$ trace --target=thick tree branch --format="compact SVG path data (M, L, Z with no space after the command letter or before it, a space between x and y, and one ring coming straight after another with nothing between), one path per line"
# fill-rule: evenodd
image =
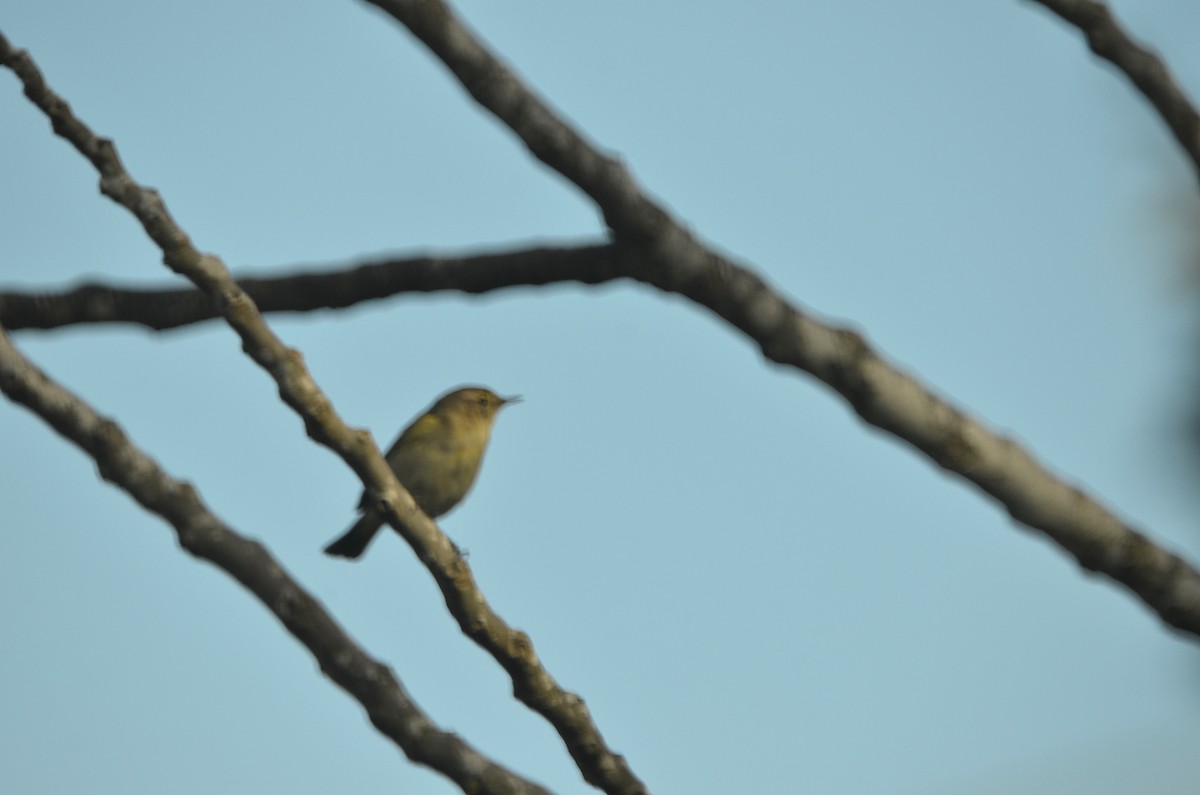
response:
M418 707L389 668L368 656L309 593L287 573L262 545L235 532L210 511L192 486L169 476L156 461L134 445L117 423L100 415L84 401L49 378L14 348L6 332L0 327L0 390L16 403L22 404L94 459L102 477L130 494L137 502L172 525L184 550L221 568L257 597L313 655L326 675L364 706L372 723L399 746L411 760L442 773L467 792L512 793L547 793L545 789L494 763L452 733L442 731Z
M285 282L315 278L343 300L379 296L391 290L455 289L473 292L523 283L542 284L556 279L594 283L624 275L688 297L718 314L757 342L769 359L808 371L839 391L865 420L904 439L943 467L977 484L1023 523L1046 534L1089 569L1101 572L1130 588L1173 627L1200 635L1200 575L1186 562L1156 545L1075 487L1059 480L1024 449L979 423L879 357L861 336L850 330L820 324L783 299L751 271L702 248L666 216L649 213L667 224L666 237L677 245L657 244L635 250L598 246L587 249L530 253L529 262L539 264L523 274L518 263L526 254L517 251L485 263L473 259L396 261L364 266L350 274L280 277L279 294L292 294L294 286ZM623 205L635 207L644 202L621 165L594 155L569 172L580 173L585 186L605 179L600 173L606 163L616 171L610 187L596 192L616 203L609 215L621 219ZM573 161L575 147L588 148L580 135L552 132L539 138L566 144L543 147L546 162ZM566 126L532 97L509 104L532 112L539 125ZM61 297L42 297L42 318L62 314ZM302 299L285 303L280 309L307 309ZM145 323L141 316L123 315L120 319ZM508 71L495 60L486 68ZM468 47L471 63L481 56ZM463 49L463 35L451 35ZM343 277L351 286L335 286ZM0 308L8 316L8 303Z
M1163 61L1153 52L1139 45L1120 25L1107 5L1093 0L1031 0L1045 7L1082 31L1092 52L1117 66L1152 105L1167 124L1200 176L1200 117L1190 99L1177 82Z
M447 4L438 0L366 0L401 22L446 65L476 101L513 130L535 156L575 184L597 204L609 226L628 244L660 240L678 227L663 208L649 199L635 182L631 174L615 157L602 153L578 131L564 122L538 97L523 82L464 27Z
M249 296L238 286L219 257L199 252L173 218L157 193L136 183L124 168L111 141L97 137L48 86L27 52L13 49L0 34L0 63L11 69L22 82L25 95L50 118L53 129L92 162L99 173L101 192L131 212L163 253L165 264L203 289L241 339L244 351L271 374L285 403L303 418L308 436L337 453L359 476L367 490L376 495L381 514L407 540L433 575L452 613L465 633L486 650L510 673L516 697L547 718L559 733L586 780L610 793L644 793L645 788L620 755L609 749L580 697L563 689L542 666L527 635L508 626L488 604L457 548L419 508L391 471L368 432L351 428L342 420L306 368L299 353L286 347L266 324Z
M594 200L621 241L638 249L640 268L631 277L692 298L756 340L769 359L808 371L839 391L865 420L902 438L942 466L970 480L1001 502L1015 518L1049 536L1088 568L1101 571L1134 591L1172 626L1200 635L1200 576L1188 563L1160 548L1076 488L1059 480L1017 444L983 426L877 355L860 335L850 330L821 324L791 305L748 269L706 248L641 191L621 163L596 151L584 138L559 119L461 26L444 4L433 0L373 2L402 21L445 62L474 97L513 129L537 157L572 180ZM1171 127L1191 153L1190 147L1173 122Z
M622 164L600 153L533 93L463 25L443 0L366 0L399 20L447 66L474 99L515 132L536 157L566 177L597 204L619 241L636 243L641 270L628 275L666 291L682 294L714 312L756 341L768 359L807 371L837 390L866 421L899 437L948 470L972 482L1000 502L1015 519L1048 536L1090 570L1101 572L1128 587L1173 627L1200 636L1200 573L1184 560L1158 546L1079 489L1059 479L1015 442L994 432L880 357L858 332L819 323L788 302L748 268L702 245L694 236L642 191Z
M508 287L569 282L597 284L616 279L630 270L620 249L611 243L573 247L547 247L451 257L424 256L367 261L354 266L332 267L323 271L308 271L271 278L240 278L238 284L263 312L301 312L324 308L338 308L409 292L458 291L476 295ZM160 331L221 317L206 294L195 289L131 289L90 282L62 292L0 291L0 324L10 330L58 328L83 323L134 323Z

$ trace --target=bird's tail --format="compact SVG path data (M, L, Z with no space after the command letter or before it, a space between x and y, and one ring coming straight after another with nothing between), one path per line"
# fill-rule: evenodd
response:
M342 535L329 544L324 550L327 555L352 559L356 559L360 557L383 524L381 519L369 510L352 526Z

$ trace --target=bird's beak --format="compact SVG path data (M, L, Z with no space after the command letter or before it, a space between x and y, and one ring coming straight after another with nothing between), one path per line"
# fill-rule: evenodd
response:
M501 402L501 407L513 404L522 402L523 400L522 396L518 395L503 397L500 398Z

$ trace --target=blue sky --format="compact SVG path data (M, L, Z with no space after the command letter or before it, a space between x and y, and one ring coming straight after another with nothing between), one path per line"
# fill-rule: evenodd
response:
M440 524L463 547L494 608L530 635L557 680L585 697L604 735L654 791L911 793L1194 793L1200 784L1197 644L1164 630L1150 611L1007 518L993 503L851 415L837 395L805 375L765 364L753 345L687 301L623 284L506 292L481 298L417 296L272 321L352 424L370 428L382 444L445 388L479 382L526 399L501 417L476 491ZM1079 35L1029 3L687 4L458 4L465 17L542 95L613 153L703 238L747 261L779 289L820 316L859 328L895 361L1039 455L1170 547L1200 561L1196 498L1180 437L1195 352L1195 177L1160 122L1115 72L1091 57ZM479 110L403 29L362 3L182 3L27 3L4 9L0 31L34 55L51 83L96 131L114 138L133 176L157 189L196 243L240 272L284 272L379 254L598 239L603 227L590 205ZM8 531L0 535L0 789L16 792L454 792L449 783L405 761L272 618L220 572L181 553L167 527L98 479L91 463L21 408L0 405L0 469ZM267 545L369 651L388 662L430 715L490 755L561 793L588 792L550 728L513 700L499 666L459 634L431 580L398 537L383 536L359 564L324 558L319 549L351 521L359 487L338 459L312 443L226 327L213 323L159 336L128 327L20 334L16 341L44 369L115 419L171 472L194 482L220 516ZM98 195L91 166L56 138L7 72L0 79L0 226L6 243L2 285L53 288L86 278L145 285L175 282L131 217ZM1199 7L1187 2L1115 2L1129 29L1161 51L1186 87L1200 94Z

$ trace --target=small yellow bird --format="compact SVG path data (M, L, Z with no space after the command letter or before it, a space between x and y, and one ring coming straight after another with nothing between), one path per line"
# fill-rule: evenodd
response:
M450 511L465 497L476 479L496 415L502 407L520 401L520 396L501 397L487 388L473 386L459 388L442 396L425 412L404 429L389 449L385 457L392 470L427 516L436 518ZM363 515L347 531L324 548L325 554L353 559L361 556L385 521L369 504L365 491L358 506Z

